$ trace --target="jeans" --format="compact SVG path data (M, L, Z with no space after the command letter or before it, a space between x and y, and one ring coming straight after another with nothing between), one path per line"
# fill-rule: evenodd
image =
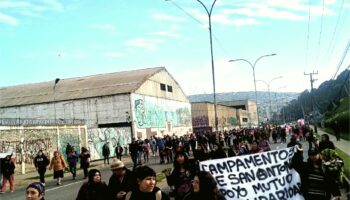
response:
M73 176L74 179L76 176L76 163L75 165L73 164L74 165L69 165L69 169Z

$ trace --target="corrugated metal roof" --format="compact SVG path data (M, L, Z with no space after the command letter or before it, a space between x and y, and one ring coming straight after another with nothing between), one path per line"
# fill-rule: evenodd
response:
M0 107L7 107L51 102L86 98L104 96L126 93L131 93L137 89L150 77L156 73L166 69L163 67L159 67L155 68L150 68L138 70L118 72L105 74L101 74L89 76L73 78L59 80L55 87L55 80L47 82L13 86L0 88Z

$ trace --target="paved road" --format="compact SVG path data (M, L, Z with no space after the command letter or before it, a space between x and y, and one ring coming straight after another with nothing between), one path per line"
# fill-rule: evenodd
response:
M61 186L56 186L55 181L50 178L47 179L46 194L46 199L51 200L74 200L77 194L80 187L84 181L81 174L79 175L77 180L70 180L71 175L68 173L65 174L67 175L63 180ZM25 192L24 188L16 190L14 193L7 193L0 195L0 200L21 200L25 199ZM155 169L156 172L160 172L164 169L172 166L171 164L163 165L158 164L158 158L154 159L153 156L150 161L149 166ZM112 173L108 166L103 166L99 166L102 174L102 179L107 182ZM165 191L169 191L169 187L167 185L165 179L163 181L156 184ZM280 142L276 144L272 144L272 149L278 149L286 147L286 143L281 144ZM304 151L304 159L306 160L308 156L307 153L308 145L306 142L302 142ZM132 167L128 160L125 166ZM344 198L345 200L345 195Z
M71 173L65 173L65 177L62 181L62 186L56 186L56 182L51 178L46 178L46 190L45 199L50 200L74 200L76 197L80 187L85 180L81 178L83 177L81 173L78 175L76 180L71 180ZM19 188L14 193L10 193L0 194L0 200L21 200L25 199L25 188ZM100 170L102 174L102 178L107 184L112 173L109 167L101 165L103 166L99 166ZM160 172L164 169L172 166L168 164L166 165L160 165L152 158L149 163L150 166L155 169L156 172ZM167 189L165 181L158 184L161 188ZM130 163L128 163L125 165L129 168L132 167Z

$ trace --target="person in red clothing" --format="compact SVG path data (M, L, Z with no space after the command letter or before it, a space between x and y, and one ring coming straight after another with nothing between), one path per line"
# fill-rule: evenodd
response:
M11 155L8 155L2 160L1 165L1 172L3 175L2 187L0 191L0 193L5 193L6 189L6 186L8 180L10 184L10 192L14 192L15 182L14 183L14 178L15 162L11 159Z

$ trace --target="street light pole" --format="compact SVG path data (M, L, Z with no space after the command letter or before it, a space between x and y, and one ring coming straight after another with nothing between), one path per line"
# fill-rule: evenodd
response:
M229 62L242 61L243 61L249 64L251 67L253 71L254 87L255 93L256 109L257 115L258 127L259 125L259 114L258 103L257 94L255 72L255 68L258 61L264 57L273 56L278 55L275 53L271 54L269 54L261 56L258 58L256 60L253 65L250 61L249 61L245 59L239 59L229 60Z
M214 113L215 121L214 119L215 127L215 131L218 131L218 122L217 109L216 94L215 77L214 59L213 52L212 35L211 17L211 16L213 9L214 6L216 2L216 0L214 0L209 10L201 0L197 0L203 7L205 10L208 16L209 26L209 35L210 41L211 57L212 75L213 85L213 89L214 107Z
M278 114L279 112L278 102L277 97L277 91L281 89L286 88L286 86L283 86L279 87L279 88L275 90L275 100L276 106L277 120L279 123L280 119L280 115Z
M258 80L256 81L260 81L266 84L268 88L269 102L268 118L270 121L271 117L271 101L270 86L271 82L277 79L282 78L282 76L277 76L279 77L276 77L272 79L267 83L266 81L262 80Z

